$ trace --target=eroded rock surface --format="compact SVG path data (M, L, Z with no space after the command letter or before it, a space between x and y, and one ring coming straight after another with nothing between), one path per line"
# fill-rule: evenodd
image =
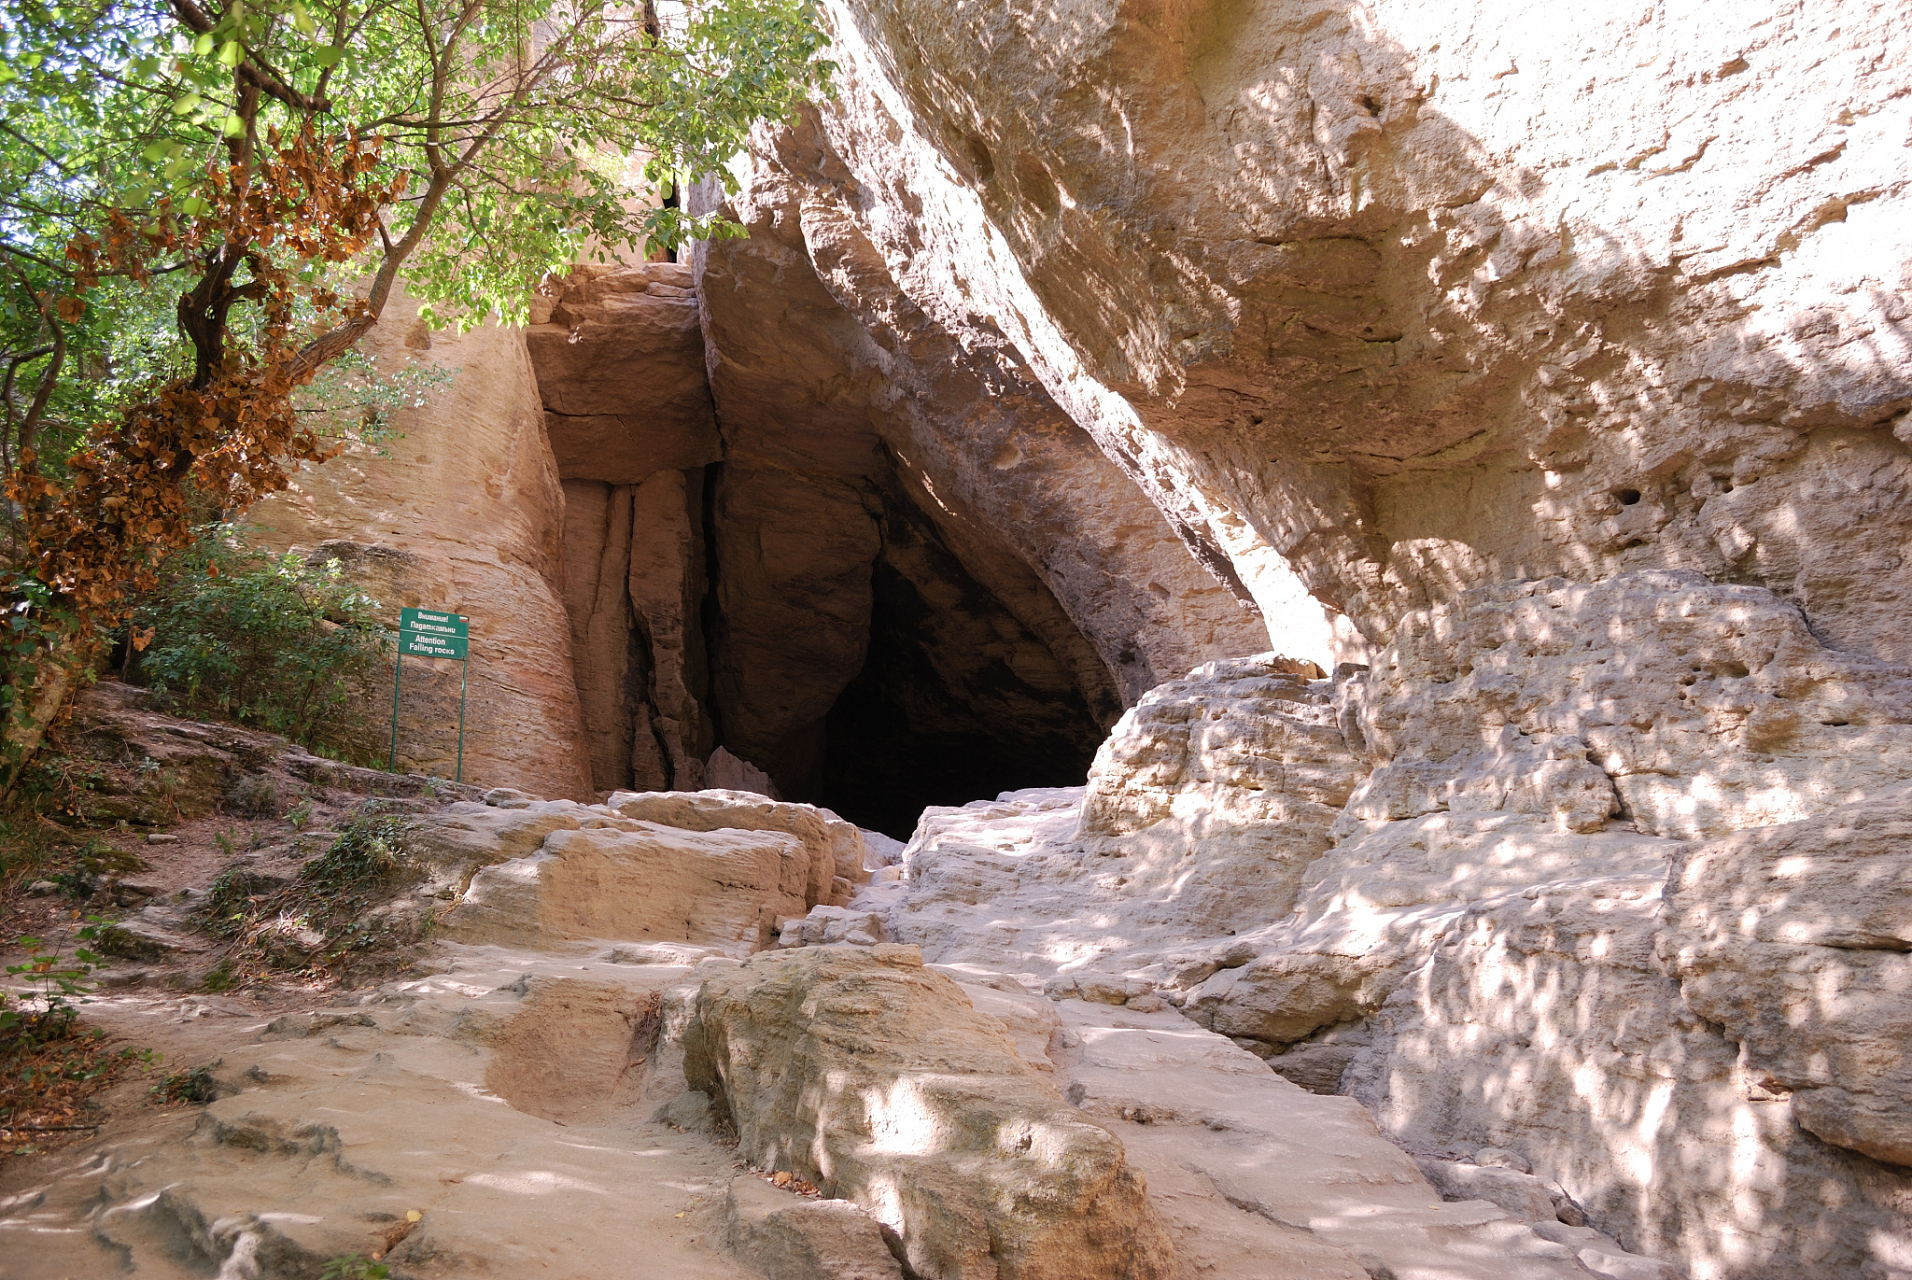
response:
M1444 1174L1444 1186L1518 1208L1552 1186L1572 1209L1564 1220L1713 1277L1767 1277L1897 1266L1912 1242L1899 1202L1909 1185L1895 1117L1903 1108L1900 871L1894 851L1906 787L1904 671L1821 645L1792 608L1760 588L1720 588L1693 575L1641 574L1588 586L1551 581L1480 590L1407 621L1369 669L1311 682L1267 659L1210 665L1146 698L1112 735L1086 791L1037 791L927 814L904 856L904 883L871 888L893 935L941 963L1003 966L1052 995L1145 1016L1171 1006L1315 1091L1353 1095L1410 1150L1448 1163L1485 1146L1517 1152L1534 1183L1495 1173ZM1799 1212L1800 1200L1841 1205L1836 1213ZM1755 825L1701 844L1689 834Z
M997 1276L1149 1280L1174 1274L1173 1252L1147 1201L1145 1183L1126 1166L1121 1143L1106 1128L1082 1116L1021 1060L998 1022L978 1015L953 981L925 969L913 948L813 949L756 958L735 971L705 979L687 1041L685 1069L690 1085L725 1101L746 1158L765 1167L794 1170L832 1194L856 1201L899 1237L911 1269L935 1280L977 1280Z
M1796 607L1760 587L1715 585L1696 573L1625 574L1594 585L1547 580L1473 589L1451 604L1409 615L1352 697L1352 732L1383 761L1348 811L1362 823L1411 818L1430 811L1527 813L1572 830L1597 831L1623 813L1639 831L1671 836L1713 835L1807 816L1901 780L1912 766L1912 672L1825 646Z
M1901 787L1805 821L1746 832L1696 847L1681 858L1669 883L1666 932L1660 938L1687 1005L1739 1043L1738 1078L1748 1098L1786 1098L1800 1127L1826 1141L1898 1166L1912 1167L1912 958L1912 788Z
M345 575L381 603L381 619L395 629L402 606L445 608L470 616L470 662L406 661L397 756L405 769L451 779L458 767L461 677L468 676L463 743L464 780L488 785L516 785L545 795L589 798L591 781L561 590L564 500L541 420L538 385L517 334L489 324L463 334L428 329L413 304L400 298L365 342L366 352L385 370L414 366L448 378L421 407L400 409L392 420L397 436L379 449L357 445L326 464L301 468L288 489L251 509L263 545L338 561ZM366 714L375 725L382 717L375 703Z
M802 228L827 226L847 265L829 278L852 307L931 317L963 347L996 354L1006 386L1036 385L1257 598L1279 597L1287 573L1348 620L1345 657L1386 643L1405 614L1495 581L1675 568L1771 589L1812 612L1823 634L1860 653L1903 659L1905 592L1892 584L1909 529L1903 416L1912 398L1905 86L1912 53L1890 6L1847 0L1828 8L1725 13L1701 0L1561 25L1533 6L1393 0L1365 6L1087 4L1062 10L1018 0L837 0L826 7L842 72L839 96L788 144L765 140L805 193Z

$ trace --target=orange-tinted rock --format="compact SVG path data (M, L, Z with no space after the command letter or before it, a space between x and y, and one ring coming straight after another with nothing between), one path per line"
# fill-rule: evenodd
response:
M557 297L539 299L526 339L543 397L547 430L562 478L632 485L662 469L682 470L715 461L722 455L704 369L704 343L688 270L676 264L658 263L611 269L578 266L557 288Z
M332 556L381 603L382 613L395 628L401 606L435 606L469 615L471 637L463 764L465 781L518 787L547 796L588 795L589 771L571 672L570 631L557 588L563 495L544 435L537 388L518 332L487 325L464 334L426 332L411 304L396 299L363 347L383 368L417 360L453 375L424 408L398 411L387 456L363 447L295 475L290 489L257 505L251 513L265 545ZM413 658L405 660L398 750L399 768L451 776L457 768L460 663ZM367 709L369 716L389 715L389 704Z

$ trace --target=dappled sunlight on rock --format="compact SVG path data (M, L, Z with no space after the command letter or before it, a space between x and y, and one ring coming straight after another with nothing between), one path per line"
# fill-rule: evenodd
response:
M1173 1274L1172 1254L1138 1176L1125 1166L1121 1143L1105 1128L1076 1114L1048 1082L1024 1063L1003 1024L978 1012L949 978L924 968L914 947L810 948L766 955L704 981L686 1037L685 1073L692 1086L724 1100L751 1162L813 1180L828 1194L857 1202L897 1232L911 1268L936 1280L969 1280L993 1273L996 1258L1026 1274L1149 1280Z

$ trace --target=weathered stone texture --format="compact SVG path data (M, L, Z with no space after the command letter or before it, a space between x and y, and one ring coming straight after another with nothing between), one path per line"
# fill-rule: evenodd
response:
M685 1075L691 1086L723 1100L739 1133L741 1151L753 1164L796 1173L833 1195L855 1201L900 1237L911 1270L931 1280L1150 1280L1175 1274L1173 1251L1146 1197L1145 1181L1126 1165L1122 1144L1108 1129L1079 1113L1020 1058L1001 1023L978 1013L950 978L925 969L913 948L818 948L762 957L704 980L686 1045Z
M395 628L401 606L440 607L472 617L463 777L486 785L509 784L552 796L585 796L591 789L589 761L571 671L571 637L560 592L564 498L541 424L537 383L516 332L485 325L464 334L428 331L410 303L399 299L363 346L385 368L413 362L451 375L424 407L397 410L386 455L364 447L296 474L288 491L265 500L251 511L265 545L339 560L346 574L381 602L384 619ZM414 659L406 661L398 754L402 768L450 777L457 763L460 665Z
M853 222L862 262L882 262L910 307L1034 381L1178 522L1260 595L1287 560L1316 596L1352 620L1351 647L1385 644L1403 614L1487 581L1676 568L1767 586L1808 609L1827 638L1885 659L1905 658L1904 591L1888 586L1912 533L1902 415L1912 402L1906 69L1906 33L1893 7L1862 0L1768 13L1685 0L1644 15L1616 10L1566 24L1535 4L1390 0L1372 6L1031 4L1018 0L841 0L827 6L843 81L799 177L829 211L806 205L802 223Z
M1898 1166L1912 1167L1912 956L1912 814L1912 788L1901 787L1802 822L1748 831L1697 847L1678 860L1669 884L1666 929L1661 942L1688 1006L1740 1043L1739 1081L1747 1097L1762 1101L1787 1099L1800 1126L1823 1140Z

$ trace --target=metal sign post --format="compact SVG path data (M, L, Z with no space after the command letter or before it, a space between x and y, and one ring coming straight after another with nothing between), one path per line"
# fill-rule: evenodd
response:
M395 772L402 665L404 656L451 659L461 661L461 689L456 781L462 782L462 761L468 679L469 617L444 610L404 608L401 612L398 655L395 664L394 703L391 752L389 770Z

